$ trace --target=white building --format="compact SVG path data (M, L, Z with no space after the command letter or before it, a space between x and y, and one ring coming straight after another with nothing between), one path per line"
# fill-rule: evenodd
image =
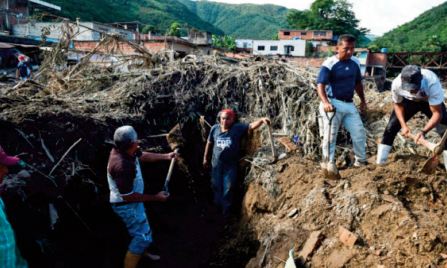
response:
M302 40L253 40L253 55L276 55L297 56L305 56L306 41Z
M242 49L252 49L253 47L253 40L249 39L237 39L235 40L236 46L237 48Z
M69 32L74 38L72 39L79 41L100 41L104 34L117 34L127 40L135 40L135 34L131 31L96 22L79 22L79 26L75 23L70 23L68 24L71 29ZM12 30L14 36L25 37L40 40L42 33L45 32L48 40L55 41L57 42L61 37L63 27L66 27L63 22L36 22L34 23L30 22L28 23L13 25Z

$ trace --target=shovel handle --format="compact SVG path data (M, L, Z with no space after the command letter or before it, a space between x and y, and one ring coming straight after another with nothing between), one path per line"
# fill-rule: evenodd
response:
M268 133L271 147L273 158L276 159L276 151L274 145L273 137L272 134L272 130L271 125L268 125Z
M434 152L435 148L436 150L437 145L428 141L423 137L422 137L418 140L418 144L422 145L427 148L431 151ZM408 133L408 137L414 140L415 138L415 137L412 133Z
M176 157L172 158L170 164L167 175L165 181L164 187L164 191L169 192L168 189L168 185L170 181L170 179L172 175L173 169L175 162L175 158ZM174 150L175 153L177 154L179 150L178 148Z

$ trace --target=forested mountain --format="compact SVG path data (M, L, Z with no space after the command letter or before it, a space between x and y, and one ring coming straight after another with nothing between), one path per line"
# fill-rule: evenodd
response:
M145 24L154 26L159 32L164 33L174 21L178 22L182 25L185 25L217 34L224 34L224 32L211 24L203 20L193 13L183 4L175 0L46 0L62 7L62 15L69 18L74 19L78 17L83 21L113 22L134 21L139 21Z
M237 38L266 39L272 39L277 33L280 28L286 28L288 24L286 20L288 9L284 7L273 5L236 4L229 4L205 1L177 0L186 6L203 20L212 24L225 32L225 34L233 36Z
M447 2L444 3L425 12L415 19L391 31L386 33L381 37L375 40L370 47L374 49L386 47L392 52L417 51L441 51L447 49Z

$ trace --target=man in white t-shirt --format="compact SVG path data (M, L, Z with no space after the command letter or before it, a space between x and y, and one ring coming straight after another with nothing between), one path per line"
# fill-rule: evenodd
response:
M378 147L377 160L377 164L381 164L385 163L392 146L395 137L400 129L402 135L406 137L411 131L406 122L413 117L416 113L421 112L426 115L429 119L421 131L414 136L416 144L422 136L423 138L427 132L436 127L438 134L443 135L443 130L439 124L447 125L447 112L444 103L444 91L436 74L429 70L421 68L415 65L406 65L403 69L400 75L393 80L392 87L392 97L394 104L394 110L385 129L381 143ZM447 151L444 150L443 155L444 159L444 163L447 163Z

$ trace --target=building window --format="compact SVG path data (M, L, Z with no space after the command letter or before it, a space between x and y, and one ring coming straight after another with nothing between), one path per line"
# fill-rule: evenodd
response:
M270 46L270 51L277 51L278 50L278 46Z
M286 31L288 32L284 32L285 37L286 36L289 36L290 34L290 32Z
M248 47L248 43L247 42L243 42L243 48L247 48Z
M258 46L258 51L264 51L265 50L265 46Z
M301 34L302 36L307 34L307 32L301 32Z
M326 32L324 31L315 31L314 34L316 36L326 36Z
M294 46L290 46L290 51L294 51Z

